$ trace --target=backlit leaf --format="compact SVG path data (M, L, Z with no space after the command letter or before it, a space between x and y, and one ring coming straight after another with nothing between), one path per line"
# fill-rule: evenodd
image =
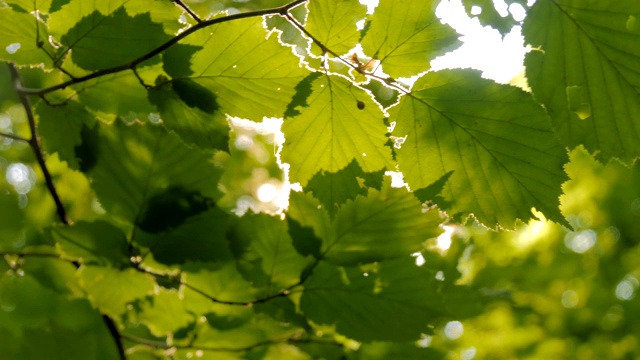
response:
M360 38L360 33L355 24L366 16L366 7L357 0L311 0L308 5L309 11L305 28L317 39L325 46L340 55L346 53L356 45Z
M531 208L534 207L554 221L565 223L558 209L561 184L567 179L562 167L567 160L567 153L555 138L545 113L528 94L515 87L497 84L480 78L475 71L455 70L427 74L417 81L410 96L406 96L390 112L398 121L393 135L407 137L401 148L397 150L397 158L405 180L414 190L430 185L452 171L442 193L445 199L452 202L451 209L453 213L472 213L481 222L490 226L513 227L517 218L526 221L532 217Z

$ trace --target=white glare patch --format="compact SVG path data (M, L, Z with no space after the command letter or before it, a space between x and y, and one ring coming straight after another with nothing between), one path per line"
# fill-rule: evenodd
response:
M592 230L585 230L578 232L571 232L567 234L564 239L565 246L575 252L580 254L584 253L590 249L596 244L597 240L597 234Z
M432 337L424 334L422 334L420 340L417 341L417 346L421 348L426 348L430 346L432 341Z
M479 6L474 5L473 7L472 5L471 12L470 10L471 15L480 15L482 12L482 8Z
M517 3L512 3L514 4L509 5L508 9L514 19L515 20L519 22L523 20L526 16L526 11L521 5Z
M458 321L451 321L446 324L444 328L444 333L446 337L450 340L455 340L461 337L464 333L464 328L462 323Z
M234 144L237 149L242 150L247 150L253 146L254 142L252 137L245 135L239 135L236 139Z
M435 275L435 279L439 281L444 281L445 279L445 277L443 271L438 271Z
M507 3L503 0L493 0L495 9L499 13L501 17L505 17L509 15Z
M445 252L446 251L450 248L452 241L452 236L455 230L455 228L451 226L444 225L443 228L444 232L440 235L438 237L436 241L436 246L441 252Z
M473 347L466 348L462 350L461 351L460 355L462 360L470 360L474 359L477 353L477 352L476 348L472 346Z
M148 119L151 123L155 124L159 124L163 121L158 113L151 113L148 115Z
M12 54L16 53L19 49L20 49L21 45L20 43L13 43L5 47L7 53Z
M403 179L403 174L400 172L385 171L385 175L390 176L392 181L391 183L391 187L396 188L400 188L405 186L406 185Z
M20 194L25 194L29 192L35 183L35 175L30 168L25 165L21 163L13 163L7 167L5 176L8 183L14 186L16 192Z
M638 281L634 276L628 275L621 281L617 285L615 290L615 294L618 299L626 301L631 300L635 297L635 293L639 285Z
M411 255L415 257L415 262L418 267L419 267L425 264L425 260L423 256L420 252L416 252Z
M562 293L561 301L562 305L566 308L573 308L577 305L579 301L579 297L577 293L573 290L567 290Z
M365 20L363 20L365 19L361 20L357 22L356 21L357 30L361 30L364 29L365 24Z
M271 202L276 199L276 198L278 194L278 190L275 185L274 185L270 183L266 183L259 186L256 192L256 195L259 201L264 202Z

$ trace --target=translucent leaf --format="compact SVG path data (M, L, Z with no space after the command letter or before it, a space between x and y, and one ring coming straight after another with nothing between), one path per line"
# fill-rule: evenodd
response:
M203 48L190 59L190 69L183 66L184 59L189 57L190 51L184 47L179 51L169 51L164 56L164 69L176 81L192 80L192 84L196 84L208 92L208 98L215 99L217 107L213 109L230 115L258 121L265 117L280 117L285 111L287 105L294 93L294 87L310 72L300 66L300 60L287 48L279 44L276 33L267 34L262 23L262 18L257 17L218 24L193 34L181 41L180 45Z
M71 51L71 57L75 64L87 70L97 70L125 64L157 47L168 40L170 36L164 33L162 25L153 22L148 14L137 15L132 17L127 15L126 10L122 7L105 16L97 10L79 20L61 39L62 45L66 47L66 51Z
M185 308L184 303L177 292L160 289L159 293L144 299L139 303L140 311L137 315L138 319L147 325L151 331L156 336L164 336L172 334L181 328L187 326L190 322L194 321L194 316L188 313Z
M52 0L5 0L4 2L15 10L22 12L29 13L35 10L42 11L40 12L48 13L52 3Z
M245 280L242 275L237 269L234 263L230 262L223 265L215 266L204 266L196 263L190 264L186 264L183 268L185 275L185 280L191 287L185 289L185 299L189 297L204 298L210 303L209 296L219 301L236 302L240 303L252 301L256 299L256 291L252 284Z
M473 214L480 222L492 226L513 227L517 218L526 221L532 217L531 208L534 207L556 222L565 222L558 209L561 184L566 180L562 165L567 161L567 153L555 138L544 110L535 103L530 95L517 88L499 84L480 78L477 72L468 70L449 70L426 74L416 82L410 96L405 96L398 105L390 110L391 117L398 122L393 135L407 137L401 148L397 150L397 159L405 180L414 190L427 187L452 171L442 193L444 198L452 202L451 209L453 213Z
M110 213L130 222L134 222L151 232L161 232L177 226L189 217L204 211L211 206L213 200L220 195L217 187L220 171L211 164L205 154L189 148L174 135L168 133L160 126L134 124L130 127L117 121L110 126L102 125L100 129L100 141L98 151L98 161L91 174L94 181L93 186L102 204Z
M8 184L4 183L4 176L0 181L0 208L2 211L0 214L0 250L5 250L20 248L23 241L23 229L25 217L24 211L20 209L17 196L7 191Z
M388 180L381 192L370 188L367 197L359 196L353 201L345 204L338 212L334 221L334 230L332 236L323 243L323 257L329 261L342 265L351 265L359 263L365 263L406 256L412 253L422 250L425 241L430 238L436 237L442 232L439 226L442 220L437 211L423 212L420 202L404 188L391 188Z
M640 116L640 28L635 20L640 17L640 7L634 1L588 1L560 0L555 2L539 1L531 8L523 26L524 39L535 49L526 55L525 61L527 78L537 100L543 103L550 113L556 132L564 143L572 148L582 143L590 152L597 152L605 160L616 157L629 162L640 155L640 122L636 121Z
M58 152L60 160L67 162L72 169L79 169L80 165L76 156L76 149L82 144L82 133L83 125L87 127L95 125L95 118L85 108L75 101L70 101L63 106L52 107L43 102L40 103L34 108L39 117L38 128L38 132L42 137L46 150L50 153Z
M313 92L307 100L309 107L301 109L299 115L290 119L285 119L282 130L287 140L281 154L283 161L292 164L289 175L292 182L299 182L304 186L318 171L336 172L344 168L355 159L360 167L366 172L372 172L391 167L391 150L384 146L388 139L385 135L387 131L383 121L384 116L378 106L371 98L369 94L341 77L335 76L322 76L312 83Z
M356 27L356 23L365 17L367 8L357 0L311 0L308 6L308 15L305 28L318 40L325 46L339 55L345 54L357 44L360 38L360 33ZM323 55L319 51L316 55Z
M370 24L366 28L366 33L361 43L365 53L381 62L384 72L393 77L409 77L431 69L429 62L436 57L454 49L459 44L457 33L450 27L441 23L435 14L435 9L440 2L435 0L408 0L399 2L391 0L381 0L373 15L369 19Z
M467 13L470 17L476 16L482 25L486 26L490 26L499 31L503 36L511 31L512 27L518 24L511 14L509 14L503 17L497 10L494 4L493 0L462 0L464 6ZM515 3L526 6L527 2L526 0L507 0L504 2L508 5ZM481 13L476 15L472 14L472 9L475 5L481 8Z
M47 50L50 54L54 51L47 41L48 34L44 23L38 20L34 15L27 13L20 13L15 11L10 8L0 8L0 60L9 61L19 65L36 65L43 64L47 68L52 68L52 62L51 57L47 54Z
M126 266L129 262L129 256L127 248L128 244L124 233L116 227L104 221L97 221L92 223L88 222L79 222L70 227L68 226L60 226L51 228L50 233L64 257L82 263L87 264L119 266Z
M122 270L112 267L82 266L78 272L79 279L91 302L100 312L113 317L118 317L126 311L127 304L152 292L155 284L151 277L132 268Z
M300 307L310 320L318 324L333 325L339 333L358 341L392 341L396 342L418 340L421 334L429 332L427 325L455 316L458 320L480 309L472 292L462 287L457 288L468 297L455 299L447 298L447 292L440 290L443 285L434 278L433 273L424 267L417 267L412 257L378 263L378 269L364 270L357 268L340 268L323 262L316 267L305 283L305 290L300 301ZM465 307L469 309L465 314L458 312Z
M263 214L245 214L234 227L231 243L239 259L239 266L249 273L250 278L258 280L264 289L265 297L278 293L287 287L295 284L299 281L302 271L311 261L310 257L305 258L298 253L294 247L290 236L289 236L287 223L276 217ZM257 268L260 273L257 277L253 268Z
M392 359L415 360L427 359L432 360L446 359L445 354L441 352L433 347L419 347L414 343L393 343L376 342L368 344L363 344L359 347L358 351L351 354L347 359L354 360L381 360Z

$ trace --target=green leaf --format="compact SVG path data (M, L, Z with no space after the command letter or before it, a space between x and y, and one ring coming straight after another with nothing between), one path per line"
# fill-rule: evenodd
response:
M290 119L285 119L282 130L285 135L286 140L282 153L282 160L292 165L289 175L292 182L299 182L304 186L318 171L336 172L344 168L355 159L360 167L366 172L372 172L392 167L390 150L383 145L387 142L386 131L381 110L368 93L339 76L323 76L312 83L313 92L307 101L310 107L300 109L300 115ZM364 106L361 110L358 103L361 102Z
M80 169L80 164L76 156L76 149L83 143L82 134L83 127L93 127L95 123L95 118L83 107L77 101L70 101L62 106L52 107L43 102L40 103L34 108L39 117L38 130L43 139L44 146L49 153L58 152L60 160L67 162L72 169Z
M555 138L545 113L533 100L530 95L517 88L481 79L477 72L469 70L447 70L425 75L415 83L411 95L405 96L398 105L390 110L390 116L398 122L393 135L407 138L397 153L397 159L405 180L414 189L425 188L453 170L443 192L444 199L453 203L451 209L453 213L473 214L479 221L492 227L497 225L512 229L517 218L526 221L532 217L531 208L534 207L556 222L566 223L558 209L561 184L567 179L562 167L567 160L567 153Z
M125 64L143 55L167 41L171 37L164 33L162 25L153 22L148 14L137 15L132 17L128 16L125 8L121 7L106 17L97 10L78 21L61 39L61 43L66 47L67 51L71 51L71 57L75 64L87 70L98 70Z
M29 13L35 10L42 11L40 12L48 13L52 3L52 0L5 0L4 2L16 11L27 13Z
M118 317L126 311L126 305L135 300L145 296L153 291L155 283L151 276L139 272L132 268L122 270L111 267L82 266L78 272L80 282L93 306L98 309L102 313L114 317Z
M325 46L339 55L345 54L357 44L360 38L360 33L356 27L356 23L365 17L367 8L357 0L311 0L308 6L308 15L305 28L318 40ZM315 55L322 55L321 51Z
M439 226L442 220L437 211L423 212L420 204L415 197L404 188L391 188L389 180L382 188L382 192L370 188L367 197L359 196L353 201L346 204L339 210L334 221L334 230L332 236L323 243L323 258L339 265L351 265L407 256L412 253L422 250L426 240L438 236L442 231Z
M167 336L186 326L191 322L195 320L193 316L186 311L184 303L177 292L160 289L159 293L141 300L140 305L140 311L137 316L151 331L155 336Z
M149 91L149 101L157 107L160 113L163 123L167 129L174 131L182 139L186 142L193 144L203 149L213 149L228 150L229 126L225 117L220 113L213 114L207 113L197 106L189 106L188 102L181 99L176 89L176 85L181 83L176 81L168 85L163 87ZM218 105L213 106L206 103L201 106L213 113L216 109ZM214 96L207 91L208 96ZM215 97L211 100L215 101ZM186 81L192 80L184 79Z
M8 192L8 184L4 183L4 177L0 181L0 209L2 209L0 220L0 250L7 250L21 247L23 234L25 223L25 216L24 212L19 206L17 195Z
M0 60L9 61L19 65L37 65L44 64L45 68L52 68L52 61L45 50L52 54L53 50L47 40L48 35L46 25L31 14L27 13L20 13L15 11L10 8L0 8Z
M129 256L127 248L128 244L124 233L119 229L112 225L104 221L99 220L95 222L79 222L70 227L68 226L60 226L51 228L50 233L58 248L64 257L84 264L99 265L110 265L115 267L126 266L129 262Z
M304 268L310 264L312 258L301 256L293 246L292 239L289 235L287 223L276 217L264 214L245 214L234 227L233 232L232 246L236 249L236 255L239 259L239 266L246 271L255 272L253 268L257 268L260 273L256 279L263 283L261 285L264 289L266 297L280 292L284 289L297 283ZM253 274L249 274L253 278L257 277Z
M267 34L262 23L262 18L257 17L218 24L207 29L193 34L180 42L180 44L203 48L191 58L191 68L186 70L182 62L189 50L166 52L163 57L165 71L175 79L191 79L190 84L196 84L209 92L208 98L214 98L222 113L257 121L265 117L280 117L285 111L287 105L294 94L293 89L309 72L300 65L300 60L286 48L279 44L276 33Z
M242 275L237 269L235 264L231 262L223 265L205 267L201 264L193 263L184 265L183 268L185 275L184 279L190 286L184 290L185 296L185 300L189 297L194 297L201 300L204 298L207 302L211 303L210 298L214 298L218 302L229 302L242 303L256 300L256 291L252 284L245 280Z
M213 200L221 195L216 187L221 171L213 166L205 154L186 146L174 135L157 126L136 124L129 126L117 121L109 126L101 124L98 162L90 174L94 181L93 186L105 209L124 220L140 225L151 231L160 232L178 225L187 218L206 209ZM167 222L167 218L172 216L171 210L177 210L176 217Z
M606 161L614 157L629 162L640 155L640 124L637 120L640 116L640 35L640 28L634 20L640 18L640 9L635 2L616 1L586 2L572 0L538 1L530 10L523 27L524 40L535 49L526 55L525 61L527 78L536 98L548 109L557 133L565 144L572 147L582 144L591 152L599 152L599 156Z
M470 308L469 302L474 301L472 292L464 288L459 288L468 298L448 298L446 293L439 290L443 285L434 278L433 272L424 267L417 267L412 257L403 258L379 263L377 269L341 268L323 262L314 269L313 273L304 284L305 290L300 301L300 307L310 320L318 324L333 325L338 332L355 340L364 342L377 341L387 341L402 342L417 340L421 334L429 332L428 325L453 316L459 319L464 315L456 312L465 306ZM473 308L477 311L479 307L474 304Z
M486 26L490 26L499 31L503 36L511 31L512 27L520 23L515 20L511 14L509 14L503 17L497 10L494 4L493 0L462 0L465 10L470 17L474 16L477 17L481 24ZM523 0L506 0L505 2L508 6L515 3L521 5L526 8L527 1ZM473 15L471 12L473 6L477 6L481 8L481 13L477 15Z
M361 44L365 53L380 61L384 72L394 78L414 76L430 69L429 61L436 57L454 49L459 45L458 34L450 27L441 23L434 13L439 1L433 0L408 0L399 2L391 0L381 0L374 14L370 16L370 23Z
M348 166L334 173L330 172L319 172L315 174L306 187L306 190L311 192L322 204L332 217L334 216L340 206L348 200L353 200L358 195L366 195L367 191L364 185L365 179L377 173L364 173L356 161L352 161ZM376 174L381 176L383 174Z
M353 360L379 360L392 359L415 360L429 359L430 360L446 359L445 354L432 347L419 347L414 343L391 343L376 342L368 344L363 344L358 349L358 351L353 353L348 359Z

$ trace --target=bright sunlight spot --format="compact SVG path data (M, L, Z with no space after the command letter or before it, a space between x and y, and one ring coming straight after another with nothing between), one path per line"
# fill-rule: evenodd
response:
M452 242L452 236L455 232L455 228L452 226L444 225L443 228L444 232L440 235L438 237L436 241L436 246L438 250L442 252L446 252L450 247Z
M444 333L446 337L450 340L455 340L461 337L464 333L464 327L462 323L458 321L451 321L446 324L444 328Z

